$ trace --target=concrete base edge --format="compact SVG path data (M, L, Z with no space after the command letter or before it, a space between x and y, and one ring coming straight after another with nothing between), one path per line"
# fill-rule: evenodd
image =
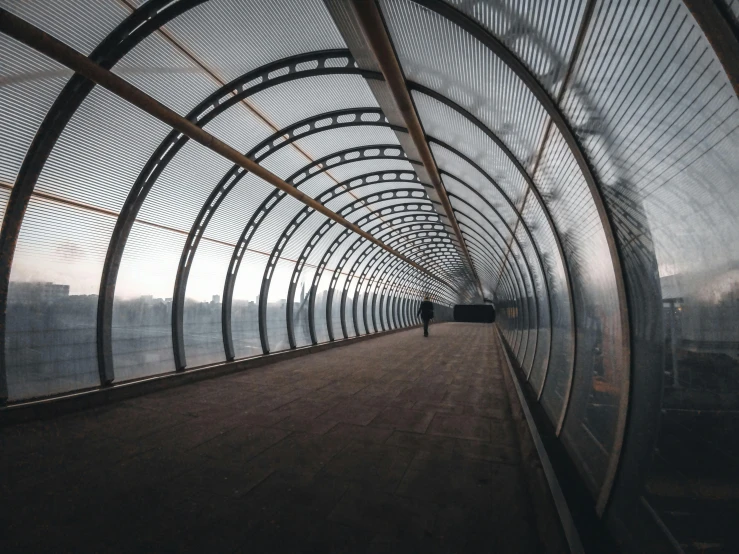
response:
M552 553L559 552L584 553L584 549L568 506L563 494L545 447L542 441L513 367L513 363L505 346L505 340L496 324L496 330L507 368L502 368L513 415L520 441L522 461L534 506L538 529L543 541L543 552ZM547 510L547 504L553 508ZM558 516L551 516L554 511Z

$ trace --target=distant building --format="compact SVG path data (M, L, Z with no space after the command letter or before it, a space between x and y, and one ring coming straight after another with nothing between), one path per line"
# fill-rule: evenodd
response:
M212 297L211 304L219 304L221 300L220 296L218 295L213 295Z
M8 296L9 302L25 303L32 302L48 302L69 297L70 285L56 284L49 282L11 282L9 286L9 291Z

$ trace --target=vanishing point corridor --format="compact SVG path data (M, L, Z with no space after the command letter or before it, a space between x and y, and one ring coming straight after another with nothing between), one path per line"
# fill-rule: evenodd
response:
M446 323L432 326L428 340L414 329L231 375L186 385L58 418L0 430L0 447L10 461L2 491L3 505L15 507L5 515L4 552L145 552L535 552L539 548L533 507L520 464L520 454L503 373L503 355L492 325Z
M196 552L301 553L737 554L739 539L739 0L0 0L0 552ZM424 339L420 326L431 321L431 336Z

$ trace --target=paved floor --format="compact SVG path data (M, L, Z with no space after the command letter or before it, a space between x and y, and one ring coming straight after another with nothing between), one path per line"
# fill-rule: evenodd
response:
M229 376L179 387L48 421L0 429L1 489L0 552L164 551L241 552L538 552L539 543L519 462L519 451L501 371L501 357L492 325L442 324L431 327L431 338L424 339L419 330L411 330Z

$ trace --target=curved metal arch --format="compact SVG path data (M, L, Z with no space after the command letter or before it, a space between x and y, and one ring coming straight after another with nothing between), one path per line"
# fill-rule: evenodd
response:
M393 236L387 240L387 244L395 244L397 248L403 248L404 254L411 259L414 252L418 250L426 249L429 243L425 235L422 237L413 239L413 237L418 237L424 233L424 231L417 231L413 230L408 233ZM327 326L329 333L329 339L333 341L332 318L331 294L327 295L326 315L327 319ZM439 240L444 241L449 241L448 237L434 237ZM336 270L332 278L332 286L335 286L335 282ZM437 233L442 234L442 231L431 231ZM444 242L446 246L450 242ZM388 232L388 237L392 234ZM353 254L352 250L349 254ZM401 243L400 241L406 241Z
M474 125L499 147L503 153L520 173L543 213L554 238L560 260L565 274L570 315L570 334L572 338L571 348L572 368L572 374L576 365L577 339L576 327L577 321L574 306L573 286L569 259L565 253L560 234L555 224L550 211L533 180L526 170L511 151L496 134L473 114L460 105L432 89L409 81L408 85L410 90L416 90L433 98L461 115ZM536 245L532 235L521 214L523 208L519 210L491 177L475 162L458 150L442 140L429 136L428 143L435 143L456 155L468 163L483 175L501 194L504 199L518 216L520 224L523 224L527 233L532 239L532 244ZM542 386L538 392L537 397L541 396L549 366L547 362L545 377L542 381ZM457 178L460 182L464 181Z
M552 341L554 334L552 306L552 296L548 278L548 274L545 268L542 255L528 225L520 213L510 201L505 194L501 192L502 196L512 208L518 219L519 223L525 231L536 252L542 272L542 280L546 288L549 308L549 318L552 333L549 340L549 351L541 383L536 393L537 400L541 397L551 361ZM576 338L576 315L573 301L571 278L568 261L559 242L559 237L554 228L553 236L558 245L558 252L565 275L565 284L567 288L567 293L570 321L570 335ZM464 154L458 151L453 147L436 139L430 139L434 142L447 149L468 163L500 190L499 186L482 168ZM445 171L440 172L455 179L479 195L477 191L455 175ZM571 347L572 355L572 370L574 371L576 344L572 343Z
M480 247L480 252L475 256L475 260L482 265L486 265L492 276L496 277L501 274L500 271L505 267L506 263L505 253L500 250L492 235L478 223L476 223L482 231L483 235L472 235L468 234L468 238L476 244L483 243ZM516 291L520 289L520 285L518 277L514 277ZM456 210L469 219L474 220L461 210ZM497 268L492 264L493 258L498 264ZM466 222L459 222L464 224L465 228L470 226ZM485 238L486 234L490 241Z
M523 275L523 271L517 263L514 264L509 257L504 254L501 260L499 281L509 277L516 297L516 301L521 304L521 315L525 314L526 321L530 321L528 305L524 310L522 298L526 298L526 289ZM473 234L467 233L466 237L470 244L480 249L478 253L482 259L485 259L486 246L491 246L483 237ZM524 335L522 327L521 338L521 342L515 348L517 356L521 353L519 349L524 343L525 337L525 344L528 345L528 334ZM506 274L505 267L510 266L510 272ZM469 229L470 225L465 222L465 227Z
M346 339L348 336L346 318L346 302L348 294L356 269L370 252L366 249L358 255L346 277L341 295L340 316L342 333ZM402 220L399 225L393 225L393 229L400 229L404 227L411 227L429 224L424 215L424 220L416 219L418 216L399 215L392 220ZM334 271L339 272L348 262L350 257L345 254ZM358 335L356 316L353 309L353 317L356 334ZM335 285L334 278L339 279L333 276L331 284ZM442 223L434 223L439 225L444 229ZM356 304L357 299L356 294L354 298ZM358 242L365 242L358 239ZM377 226L382 228L382 225ZM439 220L437 215L437 222Z
M378 277L379 284L376 294L379 294L379 306L378 311L380 320L380 324L383 331L391 329L391 320L390 322L391 312L390 305L391 299L388 297L388 288L394 285L396 276L402 271L402 266L391 261L384 272L382 277ZM392 296L393 292L392 287L389 296Z
M425 212L421 212L419 215L413 216L417 219L414 221L407 222L412 232L416 230L412 228L420 226L426 228L431 225L439 225L439 217L435 214L427 216ZM348 279L352 280L357 270L366 257L371 252L371 248L367 248L364 253L356 259L348 275ZM397 230L399 226L394 226L394 228L389 231L388 236L391 232L395 237L397 234ZM365 276L363 273L359 279L358 286L362 286L361 285ZM399 215L397 219L407 220L408 215ZM355 307L358 298L355 293ZM424 220L420 220L420 217L424 217L428 218ZM354 316L356 320L356 309Z
M332 50L294 56L259 67L220 87L189 112L185 118L201 128L230 108L257 93L290 81L322 75L348 74L365 75L357 67L352 57L344 50ZM112 320L112 307L118 270L133 223L148 194L164 170L190 139L173 130L155 151L139 175L124 203L110 242L101 281L99 308L99 320L105 323ZM247 172L235 164L209 195L192 225L184 246L175 279L172 314L174 360L176 369L185 369L186 363L183 334L184 295L191 265L202 235L214 213L227 194ZM258 162L268 155L305 135L315 132L315 122L307 122L309 133L297 133L303 128L290 126L266 138L245 155ZM109 350L113 341L109 329L104 326L101 347ZM345 60L345 66L327 66L327 61ZM289 137L283 144L276 143L281 136ZM101 358L112 363L112 353Z
M256 232L260 224L277 205L280 200L286 196L282 191L276 190L271 192L253 214L244 229L234 250L224 286L222 309L222 331L224 339L224 348L227 359L235 359L235 353L233 346L231 328L231 313L233 290L240 265L251 239ZM294 331L291 324L292 318L293 304L289 301L287 305L288 337L291 348L295 348ZM296 187L308 181L300 176L307 173L306 168L302 168L290 177L288 181L293 184L298 180ZM345 181L323 193L327 193L342 186L351 181ZM260 337L267 335L260 326ZM325 201L333 199L334 195L330 194ZM406 182L415 182L415 179L407 179ZM294 299L294 288L290 298ZM290 229L291 225L287 224L286 229ZM387 174L392 172L387 171L382 173ZM404 170L397 173L405 173ZM297 281L293 284L297 287ZM262 343L263 349L266 344ZM423 200L419 197L419 201ZM272 261L276 263L276 259Z
M577 322L577 316L574 305L573 287L570 264L563 247L561 239L549 210L540 194L525 170L520 166L521 175L526 181L531 192L535 197L546 219L554 239L565 276L566 291L569 304L572 368L571 373L573 375L576 364L577 340L576 326ZM448 150L468 163L479 172L500 191L502 196L517 215L536 250L543 268L543 259L531 232L521 213L500 188L492 177L475 162L464 154L448 144L430 136L429 140ZM446 105L458 111L494 141L500 140L495 134L473 115L461 107L448 100L443 100ZM541 385L537 393L537 399L541 397L550 365L548 361L545 370ZM543 279L547 287L550 309L550 321L552 321L551 310L551 292L547 278L547 272L543 270ZM518 163L511 152L509 158L514 164ZM551 339L550 342L550 353L548 360L551 360Z
M394 327L399 329L402 324L400 320L399 303L400 299L404 293L404 287L403 283L409 281L408 270L401 265L395 264L391 267L389 266L385 271L386 277L377 279L384 287L379 291L380 303L379 311L381 322L384 329L383 318L387 323L388 329ZM447 252L454 253L453 247L447 245Z
M454 210L463 215L478 226L483 235L487 235L491 242L485 241L491 250L500 256L501 260L501 267L505 265L504 263L506 255L505 252L498 250L498 245L490 234L488 230L481 225L476 219L465 212L466 211L458 206ZM473 205L456 195L449 195L467 206L480 216L497 234L504 245L506 240L501 231L479 210ZM530 268L526 259L527 272L530 274ZM483 237L477 235L470 235L479 239ZM521 279L523 279L523 270L520 269ZM503 222L504 226L510 231L510 228ZM470 224L465 223L466 228Z
M540 252L527 224L523 219L520 213L513 211L517 216L517 225L521 226L529 240L534 250L535 257L541 273L541 280L545 290L546 298L547 316L550 328L550 337L552 332L552 314L551 295L546 273ZM521 243L497 209L478 191L468 185L453 174L445 171L440 171L441 174L449 177L460 183L471 191L495 213L511 234L512 240L514 239L520 251L526 260L532 284L535 288L536 281L534 278L535 272L531 270L530 264ZM541 321L539 317L540 309L540 298L534 289L533 297L536 304L537 320L538 326ZM545 375L546 375L551 357L551 340L547 342L547 352L545 362ZM536 350L530 369L526 373L526 378L529 378L533 370ZM449 193L451 197L458 198L463 201L465 200L452 193ZM539 335L537 329L537 342ZM509 248L512 243L510 241Z
M307 242L295 264L289 287L287 302L287 307L289 312L292 299L293 301L299 275L313 248L335 223L331 220L327 220L315 231L313 235ZM343 216L367 206L370 199L374 198L378 201L387 201L389 198L380 198L376 192L356 200L345 206L338 212ZM311 335L311 339L315 344L315 326L313 322L315 306L315 288L318 284L314 276L314 283L310 288L309 309L309 324ZM416 189L396 189L387 192L396 198L406 200L414 197L410 194L406 196L400 196L400 194L421 192ZM416 201L408 204L414 206L429 205L428 201L418 197ZM318 265L316 275L319 279L327 261L322 260ZM327 250L323 257L332 254L338 246L338 242ZM351 233L346 230L341 234L342 240ZM229 277L235 275L235 271L229 271ZM224 295L224 312L226 308L226 299ZM293 321L289 316L293 314L288 313L288 322ZM233 291L233 283L229 286ZM290 338L290 330L287 334Z
M251 239L254 235L260 224L275 207L280 200L287 195L283 192L275 189L260 205L247 223L234 249L224 285L222 308L222 324L224 347L226 359L231 360L235 358L235 352L233 346L231 327L231 309L234 287L239 268L245 252ZM410 196L422 190L408 190ZM345 185L337 185L328 190L333 190ZM294 174L293 178L299 177L300 173ZM350 205L357 205L358 200ZM406 182L416 182L410 179ZM301 181L296 187L305 181ZM326 202L333 198L327 198ZM287 308L290 309L290 303ZM423 199L419 198L419 202Z
M359 292L364 282L370 263L369 261L364 267L357 280L353 297L352 315L355 331L357 335L361 334L359 329L358 318L358 312ZM362 263L373 251L372 247L368 247L364 251L354 262L348 274L347 281L348 286L350 287L355 275ZM363 322L368 333L369 331L366 318L366 312L363 308ZM433 216L439 220L438 215ZM400 218L406 216L397 216ZM346 296L346 291L343 296Z
M531 293L535 302L535 318L538 330L539 320L539 311L540 309L538 296L535 289L535 282L529 261L523 253L524 252L520 242L508 225L502 218L498 212L487 201L486 203L500 219L504 227L508 230L511 235L508 251L506 258L510 258L511 247L514 242L522 255L532 290ZM466 200L452 193L449 193L450 198L454 198L458 202L463 204L483 218L493 228L497 231L501 239L505 243L505 239L495 226L481 211ZM539 345L535 342L530 366L527 371L525 367L524 369L528 376L533 368L533 364L538 346ZM526 290L526 283L523 277L523 270L519 268L522 281L521 286ZM529 304L527 299L526 306L526 312L529 317L529 322L531 322ZM521 361L521 365L525 366L525 355ZM474 218L469 218L478 224ZM463 209L459 212L464 214ZM528 298L527 294L524 298Z
M384 290L388 293L384 311L388 329L399 328L397 308L397 301L400 291L400 281L406 274L406 270L401 266L396 266L393 272L389 274L386 280Z
M266 310L272 274L287 244L300 228L302 224L313 211L307 207L303 207L286 226L271 252L265 268L260 290L260 297L258 310L259 318L259 332L263 353L270 352L266 318ZM334 185L316 197L317 201L324 205L344 194L350 194L363 187L384 183L396 183L401 184L420 183L419 179L414 173L385 171L368 173ZM235 271L227 274L227 280L233 281L228 285L231 291L238 275L239 264L235 266ZM416 194L409 193L405 198L415 198L422 201L426 194L423 189L418 189ZM364 207L368 208L373 202L374 194L364 199ZM347 229L342 233L342 237L349 236L352 232ZM396 189L391 189L387 192L382 192L379 196L389 194ZM361 208L356 201L351 203L357 209ZM273 209L278 203L274 202L268 209ZM257 223L251 236L255 233L260 223ZM243 244L245 250L249 242ZM366 216L370 221L373 217ZM357 222L360 227L364 224ZM239 255L236 249L234 254ZM260 219L265 220L266 215Z
M540 195L533 181L526 171L513 154L495 134L473 115L462 107L431 89L409 82L409 87L432 96L449 107L460 113L478 127L501 148L504 153L518 169L529 186L529 190L534 194L543 212L546 216L557 245L562 264L567 276L568 294L572 288L568 262L563 250L557 229L552 220L547 207ZM428 137L430 142L434 142L447 149L470 164L488 179L499 192L503 198L510 206L518 218L519 224L523 224L531 240L538 253L538 247L518 209L492 178L473 161L450 145L432 137ZM570 292L570 314L573 325L575 316L572 304L572 297ZM458 181L466 185L471 190L475 190L457 176L452 176ZM418 164L419 162L405 158L411 163ZM545 278L545 285L549 290L548 283ZM378 78L374 75L368 78Z
M184 369L186 363L183 334L183 315L186 287L190 269L194 260L197 248L211 219L225 198L236 185L248 172L238 165L233 165L211 192L193 223L181 255L175 281L172 310L173 344L176 368ZM244 155L259 163L274 153L300 139L326 130L361 125L375 126L380 122L387 122L383 115L377 108L341 110L319 114L296 122L276 132L261 141ZM264 210L271 210L279 200L288 195L283 191L275 190L265 199ZM248 223L238 244L240 246L251 227ZM227 359L234 359L228 355L233 354L232 343L230 352L226 346ZM259 210L254 214L261 217L267 214ZM228 276L232 275L234 267L230 265ZM236 263L240 264L240 256L237 262L232 256L232 264ZM231 286L230 295L234 291Z
M487 259L486 253L491 254L495 253L495 259L499 262L498 271L502 272L506 266L507 258L505 251L501 252L498 248L499 246L490 233L472 218L462 210L457 209L457 212L469 219L479 227L475 233L468 232L466 236L470 239L483 244L481 254L483 260ZM523 270L517 263L513 275L516 284L516 288L520 294L524 294L525 288ZM465 221L465 226L469 231L473 228L469 223Z
M361 237L358 237L356 241L349 246L342 256L333 272L328 291L326 311L327 320L330 330L332 323L332 315L331 308L336 285L343 272L343 269L355 252L361 247L361 243L370 244ZM445 227L440 223L429 223L425 221L421 222L415 221L415 216L401 216L393 219L404 219L408 217L414 220L408 222L404 222L399 225L387 225L387 221L381 222L376 228L378 231L377 238L384 241L386 237L393 237L405 227L419 227L428 225L438 227L440 231L444 231ZM348 292L348 285L351 279L351 275L347 274L341 297L340 312L341 327L344 338L349 338L346 327L345 314L346 296ZM379 232L389 230L381 239ZM331 329L328 336L334 336Z
M8 200L0 233L0 344L5 344L7 302L8 287L13 260L23 218L39 177L51 153L67 124L96 85L80 75L75 74L69 80L55 100L40 126L24 158ZM111 68L136 46L165 23L205 0L151 0L133 12L102 40L89 56L92 61L107 69ZM4 348L0 348L0 402L7 400L7 367ZM100 381L104 386L113 380L112 374L106 373L104 364L99 364Z
M397 281L397 300L394 311L395 316L398 328L403 328L410 327L412 323L410 312L410 300L412 293L416 290L418 275L413 271L405 273L402 273Z
M621 448L623 441L629 404L629 391L632 370L631 347L631 311L625 271L622 263L623 253L613 220L613 214L604 199L604 195L580 143L567 120L557 104L525 64L505 45L476 21L454 7L440 0L414 0L460 27L492 52L513 71L544 108L564 139L585 180L600 220L607 243L613 269L616 291L619 307L619 319L621 334L620 348L624 373L624 392L621 396L618 408L618 417L614 435L614 449L610 455L605 477L596 499L596 509L600 516L605 510L619 463ZM565 417L569 403L570 387L564 409Z
M377 160L394 160L407 162L411 164L417 165L421 162L408 158L400 145L386 144L375 144L366 146L354 147L332 153L315 160L297 171L286 180L288 182L299 183L306 179L310 178L340 166L360 161Z
M576 313L574 307L573 289L570 264L563 248L561 238L548 208L531 177L513 154L495 133L472 114L462 107L432 90L419 86L419 91L428 94L461 114L477 127L497 145L514 165L526 182L529 190L536 200L546 219L555 241L566 279L567 295L569 301L570 321L570 333L573 338L572 349L572 360L573 372L576 361ZM519 223L524 229L536 251L542 270L543 280L546 286L550 310L550 322L551 320L551 293L547 278L547 273L543 269L541 254L530 230L522 215L522 210L515 206L493 178L475 162L467 156L449 144L429 136L429 142L433 142L446 149L462 159L483 175L498 191L517 216ZM465 181L445 171L441 172L466 185ZM548 372L550 356L549 354L545 372L545 377ZM474 188L468 186L468 189L478 193ZM537 393L537 399L541 394L541 390Z
M200 239L208 222L226 195L246 172L235 165L227 175L209 197L193 225L182 254L175 282L175 292L173 296L173 343L177 368L183 368L185 359L183 331L183 319L184 297L189 267L193 260ZM260 161L277 149L296 139L296 131L301 130L300 137L316 132L316 124L326 120L326 114L321 114L296 123L264 140L250 151L247 155ZM359 124L366 123L358 113L373 113L369 110L342 110L340 114L336 112L330 123L319 130L344 126L338 123L339 117L349 118L353 113L356 120L347 122L351 124L360 119ZM233 347L226 337L230 335L230 314L223 314L222 325L224 332L224 345L227 359L234 359ZM311 167L319 167L318 163L314 163L292 175L288 181L297 185L312 175L310 171ZM381 115L374 124L387 126L396 131L406 131L402 128L392 125ZM224 312L230 303L225 300L232 296L233 286L229 290L224 285ZM364 71L365 78L380 78L379 74ZM265 338L264 323L260 323L260 336ZM273 191L279 200L286 195L280 191ZM263 351L268 352L268 344L262 341ZM344 155L338 159L348 164ZM231 266L227 276L234 275ZM327 161L337 157L334 153ZM351 58L347 53L347 60ZM286 135L288 140L282 139ZM246 229L251 228L248 223ZM372 150L368 147L365 151Z
M318 285L330 258L339 246L347 237L349 233L342 233L325 252L320 262L314 275L310 291L311 295L309 298L309 325L312 325L311 340L315 343L317 340L315 333L315 301ZM297 276L303 268L296 264L293 276L291 280L291 286L297 283ZM327 327L331 319L331 305L328 301L329 299L327 296ZM329 338L333 341L333 334L332 329L329 329ZM294 289L291 288L287 295L294 294ZM323 232L324 235L331 226L329 224ZM388 240L388 244L397 242L394 240ZM393 232L393 229L386 235L391 236ZM309 252L305 252L306 258Z
M372 258L365 267L358 283L357 291L372 267L372 273L367 277L364 298L364 321L366 329L369 331L369 326L366 313L368 305L369 296L372 285L376 283L376 277L379 271L386 265L390 258L383 256L381 251L377 250ZM374 332L378 332L375 314L375 309L377 297L373 294L371 313ZM377 261L377 265L373 264Z
M421 237L409 242L404 245L409 253L415 251L423 250L431 242L436 242L440 241L439 237ZM379 294L380 302L380 309L379 313L381 321L381 325L384 329L382 306L382 301L385 296L385 291L392 284L379 276L376 278L377 284L375 295ZM448 242L444 242L437 247L437 257L447 257L451 258L455 256L455 247ZM383 270L386 273L398 266L392 265ZM381 285L383 290L379 290Z
M496 269L486 257L486 251L485 246L479 246L477 236L470 237L471 252L474 258L482 267L486 268L490 275L495 278L499 279L498 290L504 291L506 295L511 297L517 305L520 303L520 286L517 278L510 272L516 273L512 266L510 271L505 271L506 266L510 266L510 263L504 258L498 258L495 260L499 262L499 268ZM514 350L518 351L521 337L520 330L516 329L515 339L511 345Z

